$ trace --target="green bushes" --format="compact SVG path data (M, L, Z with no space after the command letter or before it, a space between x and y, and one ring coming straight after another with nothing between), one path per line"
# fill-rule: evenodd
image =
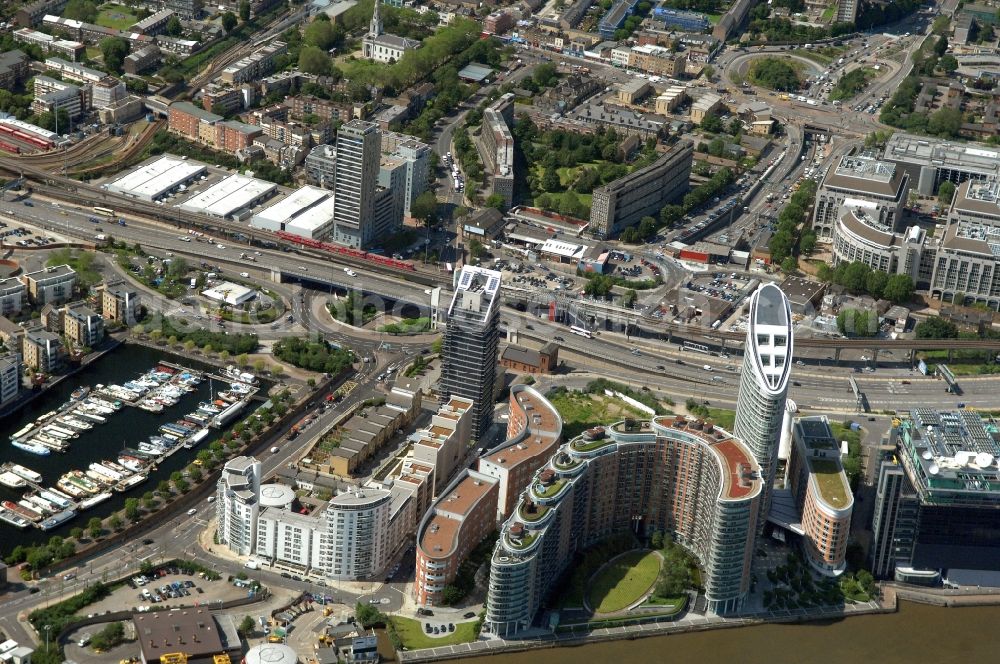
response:
M181 321L176 321L167 317L162 317L146 325L148 331L157 330L163 338L176 337L180 344L190 340L200 349L210 345L215 352L228 351L232 356L255 352L260 342L256 334L228 334L224 332L214 332L201 328L188 329L180 326L187 322Z
M402 320L398 323L392 323L378 327L379 331L391 334L414 334L424 332L430 329L431 322L430 318L424 317L418 318L407 318Z
M588 383L586 387L583 391L590 394L603 394L606 390L618 392L632 398L646 406L653 409L657 414L665 414L666 412L661 401L655 397L653 393L643 390L634 390L630 387L604 378L599 378ZM662 400L670 405L674 405L672 401L668 399Z
M349 351L333 346L325 340L309 341L295 337L291 337L280 340L274 344L272 351L275 357L298 367L314 371L328 373L334 376L349 367L353 361L353 354Z
M796 70L787 60L775 57L767 57L755 60L751 66L749 72L750 80L759 85L778 91L791 91L798 90L801 86L801 81Z
M67 599L50 606L32 611L28 616L29 621L38 633L43 633L44 626L49 626L50 634L59 634L73 619L75 614L87 606L103 599L112 593L113 586L97 582L94 586L87 586L82 592Z
M115 622L106 626L92 637L91 641L91 645L94 650L99 653L107 651L122 643L125 635L124 626L123 622Z

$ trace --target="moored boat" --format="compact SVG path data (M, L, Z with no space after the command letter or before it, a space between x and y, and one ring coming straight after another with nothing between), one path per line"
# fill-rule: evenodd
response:
M52 453L50 449L42 445L35 443L18 441L17 439L11 442L14 447L26 452L27 452L41 456L46 456Z

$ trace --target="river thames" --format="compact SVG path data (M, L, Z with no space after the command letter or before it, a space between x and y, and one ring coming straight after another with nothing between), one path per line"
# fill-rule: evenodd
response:
M464 664L623 664L637 662L686 662L738 664L852 664L866 662L881 664L966 664L998 661L997 627L1000 623L1000 606L955 608L937 607L901 601L898 613L860 616L837 621L787 625L775 624L610 642L566 648L557 648L458 660Z

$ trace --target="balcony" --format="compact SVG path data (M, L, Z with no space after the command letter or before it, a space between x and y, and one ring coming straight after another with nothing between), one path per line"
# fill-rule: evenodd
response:
M532 495L541 500L549 500L558 496L567 484L567 480L560 479L547 484L540 482L534 482L532 485Z

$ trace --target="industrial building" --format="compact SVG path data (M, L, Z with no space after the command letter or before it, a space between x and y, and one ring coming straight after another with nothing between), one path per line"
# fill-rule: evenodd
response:
M283 231L311 239L323 239L332 232L334 220L333 213L333 197L331 191L307 185L302 187L283 199L254 215L251 220L251 225L256 228L273 231Z
M168 155L163 155L145 163L127 174L107 184L105 188L111 192L150 202L156 201L171 193L181 191L207 173L207 166L199 162Z
M234 218L243 219L249 216L251 210L271 197L277 190L277 184L240 174L233 174L216 183L204 191L192 197L180 205L181 209L191 212L197 212L221 218Z

